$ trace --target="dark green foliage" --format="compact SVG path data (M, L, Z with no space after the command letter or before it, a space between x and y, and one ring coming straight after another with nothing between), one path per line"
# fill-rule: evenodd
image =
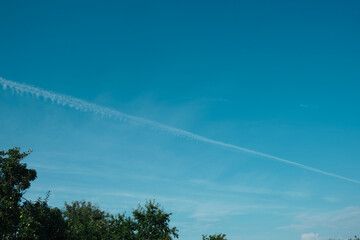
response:
M213 235L202 235L202 239L205 240L227 240L226 235L224 234L215 234Z
M154 201L147 201L144 208L140 204L137 209L133 211L133 215L136 226L136 239L143 240L160 240L164 239L168 240L173 238L171 237L178 238L178 231L176 227L170 228L169 225L171 213L167 213L162 209L161 209L159 204Z
M19 162L31 152L20 153L20 148L13 148L15 149L10 149L6 152L2 151L0 153L0 202L0 238L5 240L8 239L14 239L16 236L20 221L21 209L21 200L26 189L30 188L31 181L35 180L37 175L35 170L27 168L26 164Z
M355 235L354 238L350 238L347 240L360 240L360 238ZM335 239L328 239L331 240L337 240ZM338 240L340 240L339 238Z
M0 151L0 239L3 240L171 240L179 237L177 228L169 225L171 213L166 213L155 200L146 202L144 206L138 205L137 209L133 210L131 218L123 214L118 214L114 216L103 211L89 202L81 201L76 201L69 204L65 203L65 208L62 212L59 208L53 208L48 205L49 193L44 200L40 199L34 202L26 200L23 196L30 186L32 181L36 179L38 173L33 169L27 169L27 165L21 162L30 152L20 153L20 148L14 148L7 151ZM213 235L202 235L202 240L227 240L226 234L215 234ZM360 240L356 235L355 237L348 240Z
M65 204L65 209L63 213L68 231L68 239L79 240L100 240L104 239L115 240L160 240L165 239L169 240L173 237L178 238L177 229L168 227L171 213L167 213L162 209L161 209L159 204L154 201L147 202L143 208L140 204L133 212L133 218L125 216L125 214L119 214L116 216L110 215L88 202L80 202L76 201L71 204Z
M136 240L136 225L133 220L129 217L126 217L125 214L118 214L116 217L112 215L109 221L109 228L108 237L109 239L124 240Z
M19 226L18 239L29 240L61 240L66 239L65 236L66 225L61 212L58 208L53 208L49 207L47 203L49 195L43 200L39 198L36 202L25 201L21 209L20 222Z
M20 148L16 148L5 151L0 151L0 238L2 240L118 240L171 240L179 237L177 228L169 226L171 213L166 212L155 201L147 201L143 208L140 204L137 209L133 210L131 217L125 216L125 214L111 215L101 210L89 202L81 201L76 201L69 204L65 203L65 209L62 211L57 208L53 208L48 205L49 193L44 200L40 199L34 202L26 200L23 196L25 192L30 186L32 181L36 179L37 174L35 170L27 168L26 164L20 163L23 158L27 156L30 152L20 153ZM224 234L203 236L203 240L226 240Z
M109 214L102 211L97 207L93 205L89 202L81 201L82 202L76 201L69 204L65 203L65 209L63 213L64 218L67 226L68 232L68 239L73 240L99 240L106 239L108 227L109 218Z

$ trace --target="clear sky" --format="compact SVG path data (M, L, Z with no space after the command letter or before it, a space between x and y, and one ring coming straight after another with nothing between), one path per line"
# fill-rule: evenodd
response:
M105 1L2 1L0 7L0 78L66 95L134 116L164 124L208 138L281 158L317 169L359 181L360 157L360 27L360 2L356 0L332 1ZM180 239L189 240L201 239L201 234L226 233L230 240L292 239L307 240L350 237L360 233L360 184L318 173L273 159L177 135L150 124L145 126L129 120L82 111L26 94L18 94L9 88L0 90L0 146L2 150L17 146L23 150L34 149L25 162L38 171L38 178L27 193L28 199L35 199L51 190L50 205L61 207L65 201L88 200L113 213L128 211L150 199L156 199L168 211L173 212L172 224L180 229Z

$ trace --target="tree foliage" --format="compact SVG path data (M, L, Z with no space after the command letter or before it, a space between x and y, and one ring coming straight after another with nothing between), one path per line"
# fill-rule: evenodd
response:
M12 239L16 238L18 231L20 221L21 209L21 201L24 193L30 186L32 181L36 179L37 175L36 171L33 169L27 169L27 165L21 162L31 151L20 153L20 148L14 148L7 151L0 151L0 197L1 195L0 204L0 235L1 239Z
M126 216L125 213L121 214L113 215L101 210L97 206L85 201L75 201L69 204L65 202L65 208L62 210L48 205L49 191L44 200L40 198L36 201L28 201L23 196L37 176L35 169L28 169L26 164L21 162L25 157L29 155L30 151L21 153L19 148L14 148L7 151L0 151L0 239L3 240L171 240L179 237L178 230L176 227L170 227L170 218L172 214L167 212L154 200L146 202L143 207L139 204L137 208L133 210L131 216ZM203 240L226 240L225 234L216 234L208 236L203 234Z
M160 205L154 201L149 201L145 204L145 208L140 205L139 204L138 208L133 211L133 215L135 223L136 229L136 239L147 240L159 240L166 239L168 240L173 238L178 238L178 231L176 227L170 228L169 224L170 220L171 213L166 213L160 206Z
M227 240L226 235L227 234L215 234L213 235L202 235L202 239L205 240Z
M49 192L44 200L40 199L34 202L26 201L21 208L20 222L18 232L18 239L25 240L39 240L43 239L54 240L61 240L66 239L66 226L60 209L50 207L47 202L48 202Z
M88 202L83 201L81 202L76 201L69 204L65 204L66 208L63 213L68 230L69 239L78 239L83 240L87 239L92 240L110 239L123 240L169 240L173 237L178 238L178 231L175 227L171 228L169 225L171 213L167 213L161 208L159 204L154 201L148 201L143 208L140 204L132 213L132 217L125 216L125 213L114 216L102 211L97 207Z
M125 213L121 214L117 214L116 216L110 215L109 226L108 237L109 239L126 240L136 240L136 225L132 218L130 217L125 216Z
M355 235L354 238L350 238L347 240L360 240L360 238ZM332 239L334 238L328 240L342 240L340 239L334 239L336 238Z
M85 201L75 201L69 204L65 202L65 208L62 210L48 205L49 191L44 200L40 198L34 202L26 200L23 196L37 176L36 170L32 169L28 169L26 164L21 162L31 151L21 153L19 148L15 148L4 151L0 151L0 239L3 240L171 240L179 237L178 230L176 227L170 227L170 217L173 213L167 213L155 200L146 202L144 206L138 205L138 207L132 211L132 216L126 216L125 213L121 214L113 215L101 210L97 206ZM227 240L226 234L215 234L213 235L202 235L202 240ZM355 237L347 240L360 240L356 235Z
M69 204L65 203L65 209L63 213L65 221L67 226L68 232L68 239L73 240L98 240L105 239L106 234L107 234L109 214L105 212L100 210L97 206L92 205L90 202L80 201L76 201Z

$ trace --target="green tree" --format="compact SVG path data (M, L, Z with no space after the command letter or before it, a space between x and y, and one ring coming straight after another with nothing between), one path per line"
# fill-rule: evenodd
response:
M227 240L226 235L227 234L215 234L213 235L202 235L202 239L205 240Z
M175 227L171 228L169 225L171 213L165 212L156 201L148 201L143 208L140 204L132 213L132 217L125 216L125 213L114 216L102 211L97 207L88 202L82 201L76 201L69 204L65 203L65 208L62 212L57 208L53 208L48 205L48 194L44 200L40 198L34 202L26 200L23 196L37 175L35 169L28 169L26 164L21 162L30 152L20 153L20 148L14 148L7 151L0 151L0 236L0 240L61 240L65 239L74 240L171 240L173 237L178 239L178 231Z
M20 222L19 225L18 235L17 240L61 240L66 239L65 233L66 227L65 222L62 216L60 209L56 208L51 208L48 203L49 192L44 200L40 198L34 202L26 201L21 208Z
M111 216L109 223L108 239L115 240L136 240L136 233L135 235L136 229L136 225L132 218L130 217L126 217L124 212L124 214L119 214L116 216Z
M100 210L97 206L92 205L90 202L80 201L76 201L69 204L65 203L65 209L63 213L64 218L67 226L68 232L68 239L73 240L102 240L108 238L109 218L109 214L105 212Z
M354 238L350 238L347 240L360 240L360 238L355 235ZM335 238L333 239L328 239L331 240L337 240ZM340 240L339 238L338 240Z
M12 239L16 238L20 221L21 209L21 202L25 192L30 186L32 181L36 179L37 174L34 169L27 169L27 165L21 162L25 157L29 155L30 151L26 152L20 153L20 148L14 148L7 151L0 151L0 227L0 238L5 240L8 239Z
M170 220L171 213L167 213L161 208L159 204L154 201L147 201L144 208L140 204L133 212L134 221L136 225L136 239L143 240L169 240L173 237L178 239L178 231L176 227L170 228L169 224Z

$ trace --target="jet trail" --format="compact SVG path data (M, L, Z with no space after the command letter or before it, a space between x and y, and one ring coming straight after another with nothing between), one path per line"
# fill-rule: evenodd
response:
M176 128L154 121L149 120L126 114L111 108L105 107L76 98L67 95L59 94L39 88L7 80L0 77L0 83L5 91L8 87L12 90L21 95L24 93L38 98L42 97L45 101L50 100L54 103L76 109L77 110L85 112L92 112L107 117L116 119L136 125L145 126L164 131L168 133L176 136L190 139L234 150L245 152L281 162L288 164L310 171L336 178L355 183L360 184L360 180L356 180L318 169L305 165L278 157L230 144L204 137L181 129Z

